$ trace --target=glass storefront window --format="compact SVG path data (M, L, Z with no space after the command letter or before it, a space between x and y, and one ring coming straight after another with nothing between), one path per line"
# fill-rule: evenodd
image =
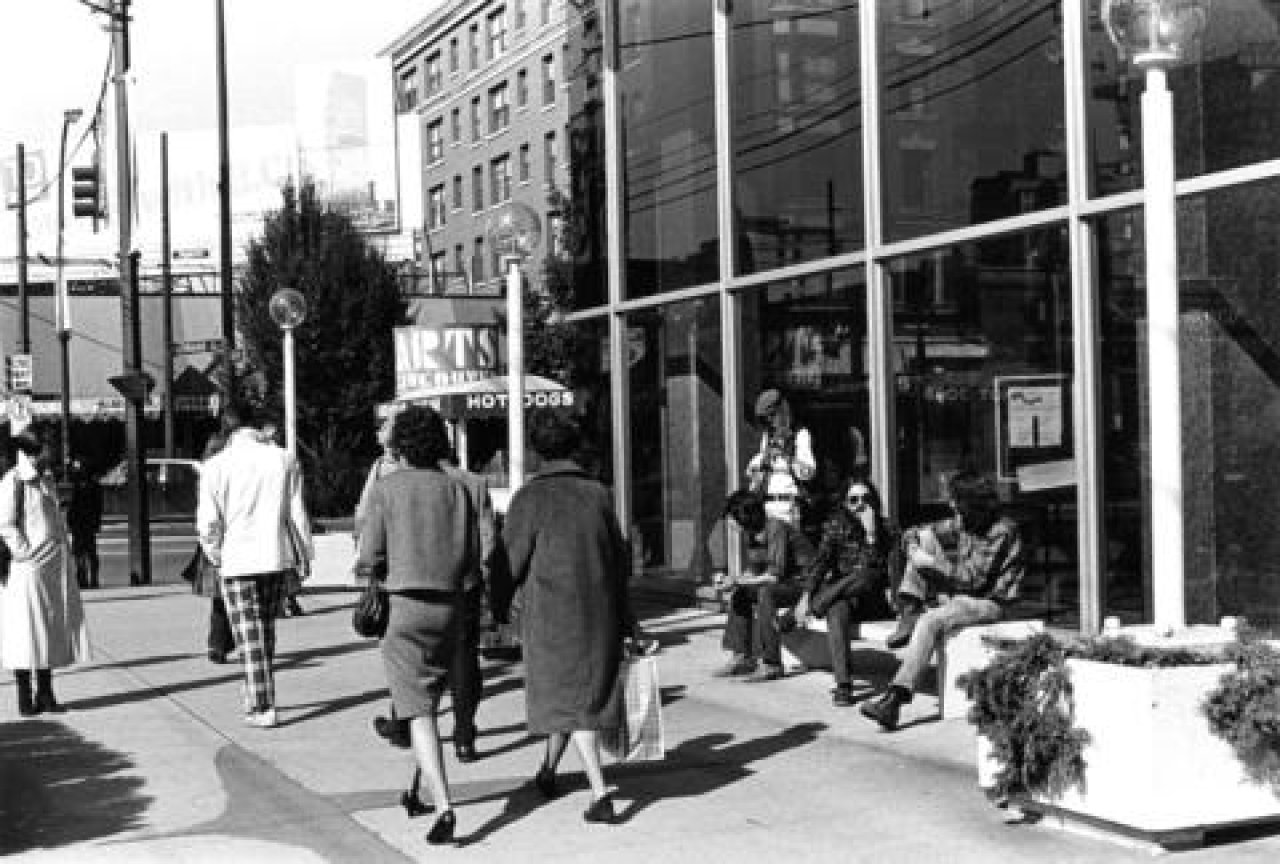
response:
M629 370L633 526L628 526L637 570L650 580L671 580L688 585L708 581L713 556L723 560L723 536L716 531L726 495L723 427L723 368L721 360L721 330L718 297L709 297L636 313L626 317Z
M1273 575L1280 556L1280 477L1274 468L1280 455L1280 299L1274 288L1280 278L1280 182L1269 181L1188 197L1179 201L1178 220L1185 597L1188 624L1216 623L1223 615L1242 616L1256 626L1273 629L1280 621L1280 586ZM1100 276L1107 313L1103 365L1110 451L1106 464L1121 474L1106 486L1107 539L1110 553L1106 613L1149 621L1152 572L1149 552L1154 528L1150 523L1150 465L1147 455L1148 411L1141 220L1124 212L1099 221L1096 228Z
M611 395L608 357L610 344L608 323L605 318L575 322L569 326L572 337L568 350L570 354L568 384L574 395L574 411L581 420L584 442L584 451L580 457L581 464L594 477L608 487L613 487L613 429L611 419Z
M810 504L801 513L801 526L816 536L823 516L845 482L853 473L865 474L869 469L870 440L867 353L866 287L864 269L858 267L773 283L744 291L737 305L740 318L743 422L739 423L739 486L747 487L746 467L763 445L764 430L753 413L759 393L775 388L788 401L793 414L794 428L808 430L816 471L812 479L803 484Z
M605 142L603 80L603 38L599 12L595 5L584 5L579 14L568 17L567 45L573 68L567 78L569 86L569 117L566 154L570 188L566 198L556 191L555 225L559 227L564 246L573 258L573 284L568 306L575 311L601 306L608 301Z
M712 26L713 2L652 3L647 0L617 0L620 72L618 78L622 111L623 170L622 174L627 297L643 297L713 281L719 278Z
M1273 72L1280 61L1280 8L1247 0L1217 0L1209 5L1205 32L1185 63L1170 69L1168 82L1174 97L1176 173L1180 179L1280 157L1280 87ZM1143 72L1120 60L1098 17L1100 0L1092 0L1085 48L1088 65L1088 113L1091 168L1090 193L1099 196L1137 189L1142 185L1140 96L1144 88Z
M851 251L863 243L863 191L861 155L859 3L847 3L825 9L811 4L781 4L768 0L741 0L733 5L730 41L734 170L734 210L738 274L748 274Z
M1000 3L882 3L879 17L882 185L885 239L900 240L1057 206L1066 202L1066 179L1063 54L1060 3L1041 0L1018 0Z
M1073 429L1072 310L1066 232L1061 229L1042 229L953 246L901 259L891 263L896 430L898 517L906 525L947 516L948 480L957 470L977 470L997 480L1006 512L1020 524L1027 551L1027 572L1016 614L1073 625L1078 622L1077 527Z

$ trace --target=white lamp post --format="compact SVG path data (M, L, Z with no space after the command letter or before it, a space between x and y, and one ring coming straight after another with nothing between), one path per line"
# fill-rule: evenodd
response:
M306 301L301 293L292 289L280 289L273 294L269 302L269 313L272 319L283 331L283 354L286 448L291 456L296 457L296 393L293 330L305 320L307 312Z
M537 213L526 205L509 201L496 214L488 226L487 234L494 250L507 267L506 271L508 423L508 488L512 494L522 485L524 477L525 426L524 419L524 365L522 287L521 263L529 257L541 241L541 224Z
M1117 48L1145 73L1145 87L1141 100L1143 171L1145 194L1145 235L1150 468L1151 482L1151 523L1158 538L1153 544L1153 622L1158 633L1170 632L1185 626L1185 594L1179 354L1179 322L1173 106L1165 72L1198 36L1205 23L1207 0L1104 0L1102 11L1103 24Z

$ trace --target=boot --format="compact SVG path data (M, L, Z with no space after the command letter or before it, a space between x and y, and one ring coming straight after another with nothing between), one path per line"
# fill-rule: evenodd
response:
M922 607L919 601L914 599L904 600L902 611L899 617L897 626L892 634L886 639L886 647L891 650L897 650L904 647L909 643L917 622L922 612Z
M879 699L863 704L860 708L860 713L879 724L886 731L895 731L898 725L901 705L911 701L911 692L902 687L893 684Z
M31 674L29 670L15 670L14 675L17 686L18 696L18 711L20 716L25 717L35 716L39 712L33 699L32 692Z
M66 713L66 708L57 702L53 692L52 679L52 673L50 669L37 669L36 674L36 706L39 711L51 713Z

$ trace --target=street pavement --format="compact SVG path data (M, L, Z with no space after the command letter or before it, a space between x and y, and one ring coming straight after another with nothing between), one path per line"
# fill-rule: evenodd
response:
M590 797L572 749L562 764L567 795L545 803L529 783L541 757L541 744L525 734L519 664L487 663L479 762L460 766L445 750L458 819L458 843L430 848L424 840L431 816L408 821L397 800L410 775L410 756L373 735L370 720L387 709L384 679L374 642L354 636L349 623L354 592L310 593L303 600L309 615L280 621L277 686L282 724L267 731L242 725L238 666L209 663L204 650L207 603L176 584L86 592L95 660L57 675L58 692L70 713L20 721L11 679L0 684L0 855L13 862L392 862L421 860L671 862L746 861L865 862L1124 862L1149 860L1152 852L1110 839L1024 823L987 802L975 784L973 733L963 720L938 720L936 699L924 694L908 707L901 732L883 734L852 709L831 706L829 674L814 671L760 684L714 678L723 615L641 599L646 628L660 640L668 756L663 762L607 768L624 821L616 826L589 825L581 818ZM1204 849L1176 853L1180 862L1280 861L1280 834L1230 836ZM892 672L891 657L869 650L855 653L863 696ZM441 731L452 730L446 707Z

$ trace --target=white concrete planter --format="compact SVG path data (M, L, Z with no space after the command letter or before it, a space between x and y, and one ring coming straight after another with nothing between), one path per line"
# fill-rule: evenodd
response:
M1110 824L1159 840L1163 836L1192 834L1231 824L1280 818L1280 799L1267 784L1253 783L1228 743L1211 732L1201 706L1206 695L1233 666L1229 664L1158 668L1136 668L1071 658L1067 663L1074 691L1076 725L1090 733L1091 740L1085 751L1084 787L1069 789L1060 800L1032 802L1056 811ZM978 747L979 784L986 788L993 786L996 767L990 760L990 744L980 736Z

